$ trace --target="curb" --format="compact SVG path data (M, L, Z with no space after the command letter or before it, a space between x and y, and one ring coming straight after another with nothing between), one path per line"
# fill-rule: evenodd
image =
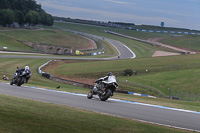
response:
M128 92L128 94L132 95L141 96L153 98L159 98L157 97L151 96L149 95L136 93L132 92Z
M91 53L92 56L102 54L104 53L104 51L102 52Z

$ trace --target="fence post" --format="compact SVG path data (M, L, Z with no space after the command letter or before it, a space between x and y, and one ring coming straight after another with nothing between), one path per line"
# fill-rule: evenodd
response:
M191 99L191 94L189 90L189 101L191 100L190 97Z
M197 95L198 95L196 91L196 99L195 99L197 102Z
M181 92L181 100L183 100L183 92Z
M170 88L168 88L169 92L169 99L171 99L171 92Z

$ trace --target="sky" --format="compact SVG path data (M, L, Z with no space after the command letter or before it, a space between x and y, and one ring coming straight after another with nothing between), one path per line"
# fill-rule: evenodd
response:
M137 25L143 25L141 24L160 26L161 22L164 22L164 27L188 28L186 29L200 30L200 0L36 0L37 3L42 5L42 8L48 13L54 16L64 17L68 18L69 17L73 19L82 19L109 22L107 21L115 22L119 22L134 23Z

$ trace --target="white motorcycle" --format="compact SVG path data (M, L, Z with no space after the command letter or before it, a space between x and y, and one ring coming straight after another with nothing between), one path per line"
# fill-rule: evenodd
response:
M87 98L89 99L93 98L93 95L98 95L101 101L105 101L112 96L113 96L114 91L115 91L118 86L119 85L115 82L108 83L103 81L99 81L94 83L94 88L96 88L92 90L88 93ZM93 91L96 90L95 92Z

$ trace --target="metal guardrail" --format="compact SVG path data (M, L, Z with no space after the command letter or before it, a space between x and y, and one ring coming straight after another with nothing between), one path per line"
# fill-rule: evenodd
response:
M52 61L54 60L51 60L42 65L38 68L38 73L42 74L46 72L44 72L42 71L41 68L47 65Z
M196 35L200 35L200 33L190 32L176 31L163 31L151 30L137 29L137 31L149 32L158 33L166 33L179 34L189 34Z

